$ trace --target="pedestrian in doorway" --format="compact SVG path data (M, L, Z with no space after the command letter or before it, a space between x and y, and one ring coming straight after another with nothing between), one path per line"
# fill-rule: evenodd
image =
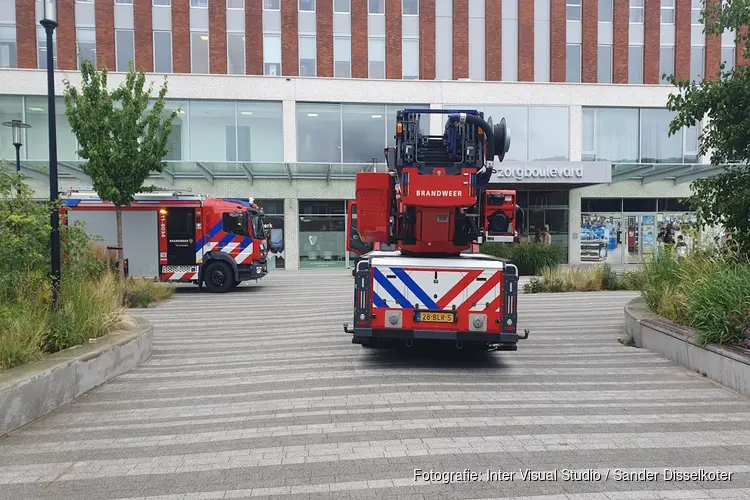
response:
M541 233L542 243L547 247L551 246L551 235L549 231L549 226L545 225L542 230Z

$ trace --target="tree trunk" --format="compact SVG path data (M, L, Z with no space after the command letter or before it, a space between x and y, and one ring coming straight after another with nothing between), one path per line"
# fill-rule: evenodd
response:
M117 242L117 257L119 269L119 273L121 277L124 277L124 267L123 244L122 219L122 211L120 206L115 206L116 218Z

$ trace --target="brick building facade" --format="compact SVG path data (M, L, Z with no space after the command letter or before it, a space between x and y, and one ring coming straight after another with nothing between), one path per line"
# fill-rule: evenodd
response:
M56 32L57 67L62 70L76 70L78 42L95 48L97 67L125 72L128 56L116 57L121 52L134 55L136 69L155 72L155 51L165 52L174 73L270 75L280 68L276 76L302 76L437 80L510 81L659 84L662 73L674 73L680 78L703 74L714 79L722 59L736 65L740 56L732 37L704 36L698 19L699 0L440 0L216 0L59 0L59 28ZM39 17L40 0L5 0L15 15L6 13L2 23L16 32L14 41L6 34L10 54L7 67L40 68L38 30L32 20ZM234 53L243 64L229 64ZM93 27L92 37L83 34Z

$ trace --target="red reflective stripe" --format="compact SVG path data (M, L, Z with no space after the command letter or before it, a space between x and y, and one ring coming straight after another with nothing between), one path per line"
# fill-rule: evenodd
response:
M472 308L474 303L478 301L482 298L495 286L502 280L504 272L498 271L491 277L461 305L458 309L459 312L466 312Z
M488 313L492 312L496 312L501 310L504 297L502 289L501 292L489 305L485 307L484 312Z
M482 274L483 270L471 270L439 300L436 302L440 309L444 309L449 304L477 278Z

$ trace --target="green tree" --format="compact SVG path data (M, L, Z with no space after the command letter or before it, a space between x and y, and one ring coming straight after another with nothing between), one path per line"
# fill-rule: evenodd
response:
M708 122L699 139L699 153L704 156L710 153L711 165L737 164L718 175L691 183L693 194L687 201L696 212L701 226L721 224L731 234L738 248L745 255L750 254L750 67L746 65L736 65L729 71L723 62L716 77L699 82L679 81L672 76L667 78L678 90L668 98L667 108L678 113L670 125L670 136L678 132L685 126L696 126L697 122L708 118ZM750 22L750 0L728 0L723 7L721 1L704 0L701 17L705 27L703 32L710 36L720 36L728 28L736 33L738 53L746 60L750 55L750 37L746 30Z
M81 89L74 87L67 78L63 81L67 117L79 144L78 155L85 160L82 170L91 178L94 189L100 198L114 203L116 210L117 241L120 272L124 273L122 246L122 206L129 206L138 193L154 191L155 186L143 186L151 172L162 172L166 164L163 160L170 150L168 139L177 110L165 114L167 87L166 77L151 110L149 106L151 101L152 85L145 89L145 76L143 72L136 73L131 62L125 81L115 89L108 88L108 72L106 68L98 73L90 61L81 60Z

